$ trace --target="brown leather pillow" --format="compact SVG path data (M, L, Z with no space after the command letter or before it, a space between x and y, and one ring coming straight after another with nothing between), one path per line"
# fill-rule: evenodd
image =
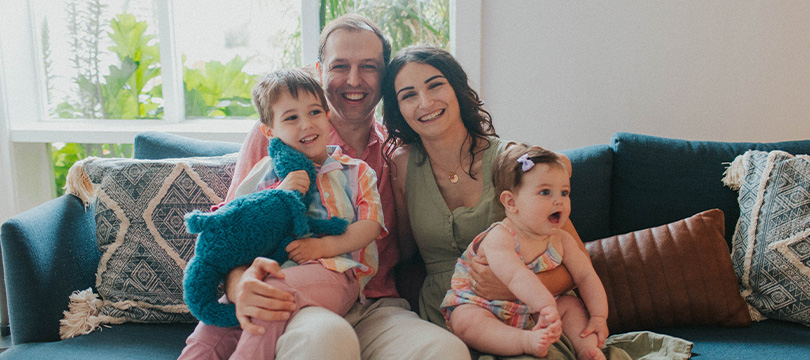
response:
M724 238L724 213L718 209L712 209L670 224L585 243L595 269L603 283L608 297L609 309L608 326L612 333L688 325L748 326L751 320L745 303L739 292L737 278L733 270L728 246Z

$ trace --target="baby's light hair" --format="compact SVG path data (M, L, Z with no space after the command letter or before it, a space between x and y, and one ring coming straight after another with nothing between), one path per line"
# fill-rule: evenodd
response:
M517 160L525 155L534 165L541 164L547 164L551 166L558 166L564 170L567 170L565 164L561 159L559 155L554 152L538 146L532 146L522 143L515 143L499 154L495 160L493 172L493 184L495 188L496 204L503 207L499 200L500 194L506 190L515 191L519 189L522 184L523 174L528 170L524 171L522 162Z
M260 120L263 124L269 127L273 127L273 104L284 94L288 94L297 100L300 91L302 90L307 92L319 99L325 111L328 111L328 104L321 86L312 72L306 69L299 68L297 69L287 69L279 70L263 75L256 84L252 91L252 98L253 104L259 114Z

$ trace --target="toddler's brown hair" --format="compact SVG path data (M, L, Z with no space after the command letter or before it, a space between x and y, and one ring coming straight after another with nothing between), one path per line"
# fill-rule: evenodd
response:
M272 127L273 113L272 105L284 94L288 94L297 100L299 91L303 90L320 99L325 112L329 110L323 89L312 72L308 69L300 68L279 70L263 75L256 84L252 91L252 102L258 113L262 123L268 127Z

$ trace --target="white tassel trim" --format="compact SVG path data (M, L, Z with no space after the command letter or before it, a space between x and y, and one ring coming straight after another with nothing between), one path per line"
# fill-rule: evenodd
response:
M82 160L78 161L72 165L67 174L65 188L66 192L79 198L83 203L86 209L95 198L95 194L92 182L86 172L85 167L86 164L97 159L96 157L89 157Z
M65 318L60 321L60 338L64 340L70 338L80 335L88 334L101 327L102 319L99 315L102 301L97 294L93 293L91 288L81 291L74 291L69 298L70 300L69 309L63 312Z
M742 155L737 156L729 165L724 172L722 180L724 185L735 191L739 191L741 185L745 177L745 173L746 171L743 159L747 156L747 153Z
M748 309L751 320L757 322L767 320L767 318L759 312L756 308L749 304L748 305Z

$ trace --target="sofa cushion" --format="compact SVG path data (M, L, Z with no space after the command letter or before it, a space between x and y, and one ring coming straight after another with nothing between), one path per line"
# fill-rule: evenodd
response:
M571 202L572 210L570 218L582 240L586 242L611 235L610 220L610 191L613 162L613 153L608 145L593 145L576 149L561 151L571 160L573 169L571 180Z
M749 327L735 328L712 326L700 326L651 329L655 332L674 336L689 340L694 343L692 351L696 360L703 359L723 359L746 360L777 359L806 359L810 353L810 329L799 324L773 320L767 320L762 322L751 323Z
M655 327L697 325L743 326L750 324L747 306L740 295L724 235L724 217L722 211L713 209L670 224L586 243L593 265L605 288L609 305L608 325L611 333L650 329Z
M768 151L777 149L796 154L810 153L810 140L767 143L722 142L681 140L626 133L616 133L611 140L610 146L613 150L613 178L611 204L612 234L619 234L669 223L708 209L718 208L724 211L726 229L733 229L739 216L736 193L722 184L721 180L727 164L749 149ZM732 231L726 231L726 241L731 244Z
M0 354L0 359L6 360L11 359L29 360L34 359L85 360L127 359L132 360L172 360L178 358L185 344L185 340L192 332L196 324L132 324L117 325L86 335L60 341L39 343L31 343L16 345Z
M188 260L193 256L196 236L186 232L183 216L194 209L207 210L224 199L232 176L236 158L235 154L228 156L157 160L103 159L91 158L76 163L69 173L70 192L76 194L76 178L82 179L84 173L90 181L96 194L95 214L98 248L102 255L98 264L96 290L104 302L99 317L103 323L120 323L125 321L148 322L195 322L183 301L182 290L183 271Z
M737 158L729 168L724 181L733 188L739 188L739 201L741 212L733 240L732 260L739 279L743 297L762 315L769 318L800 322L810 327L810 155L794 156L784 151L749 151Z
M238 152L240 149L240 144L231 142L200 140L173 134L160 132L148 131L137 134L134 143L134 158L139 159L155 159L178 158L208 156L218 156Z

